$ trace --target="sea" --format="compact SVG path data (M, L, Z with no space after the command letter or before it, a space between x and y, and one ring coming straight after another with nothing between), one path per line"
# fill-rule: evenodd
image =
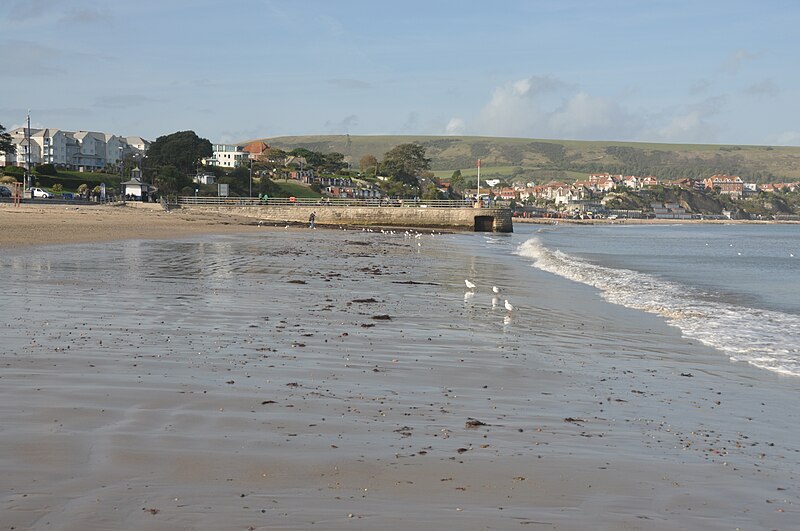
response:
M800 226L789 224L620 224L587 225L560 224L544 226L515 224L514 244L507 246L512 254L540 270L594 288L608 302L641 311L660 315L683 334L716 349L734 362L749 363L758 368L793 377L800 377Z

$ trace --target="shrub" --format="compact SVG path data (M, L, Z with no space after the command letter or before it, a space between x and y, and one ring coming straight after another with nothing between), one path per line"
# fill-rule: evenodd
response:
M4 171L5 175L10 176L21 178L25 175L25 169L21 167L15 166L5 166Z
M38 174L42 175L57 176L58 172L56 168L53 164L43 164L36 166L35 170Z
M56 183L51 187L51 191L55 194L59 194L63 192L63 187L60 183Z

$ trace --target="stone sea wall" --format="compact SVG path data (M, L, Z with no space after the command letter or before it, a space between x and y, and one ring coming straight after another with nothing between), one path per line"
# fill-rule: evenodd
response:
M449 208L332 206L324 205L309 206L302 205L269 205L235 206L193 205L181 207L187 209L220 213L227 213L248 217L267 222L307 223L311 213L315 212L316 223L320 225L343 225L432 228L478 231L513 232L512 217L510 209L494 208Z

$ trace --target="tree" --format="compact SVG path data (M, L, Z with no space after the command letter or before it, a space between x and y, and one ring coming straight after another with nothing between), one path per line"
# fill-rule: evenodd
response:
M183 131L159 137L150 146L147 153L149 166L159 167L171 166L185 174L193 173L199 160L205 157L210 157L213 153L212 146L209 140L198 137L194 131Z
M378 162L375 156L368 154L361 157L359 161L359 167L361 171L365 176L371 173L375 175L377 171Z
M289 155L305 158L308 167L316 168L324 164L325 160L324 155L320 153L309 150L305 148L297 148L289 152Z
M10 134L6 132L4 126L0 123L0 152L4 152L10 155L16 153L16 146L13 144L12 139Z
M48 163L46 164L41 164L36 166L35 170L37 174L42 175L55 176L59 176L56 167L52 164Z
M463 193L465 186L465 180L462 174L460 169L456 169L453 173L450 180L451 188L451 192L456 193Z
M344 160L344 155L337 152L333 152L323 156L323 162L319 167L320 171L333 174L338 173L348 165Z
M437 188L434 183L428 182L424 187L422 195L422 199L428 200L441 199L440 194Z
M237 195L242 196L249 195L250 181L249 182L250 176L249 168L240 166L234 169L224 176L218 179L218 182L224 184L228 184L232 195Z
M382 166L383 171L394 180L414 190L419 188L419 183L418 178L423 171L429 170L431 160L425 157L426 151L424 147L415 143L410 143L397 146L385 154Z
M168 165L160 168L155 178L154 183L158 188L161 195L168 195L176 193L191 183L190 179L183 173L174 166Z

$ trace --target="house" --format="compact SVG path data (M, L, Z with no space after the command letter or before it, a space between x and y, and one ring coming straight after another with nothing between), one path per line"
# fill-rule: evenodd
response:
M3 166L10 165L25 167L29 162L33 165L41 163L41 159L38 152L35 148L35 143L24 136L12 135L11 142L15 147L15 153L11 154L0 151L0 162Z
M514 188L504 187L499 190L495 195L504 200L515 200L517 196L516 190Z
M216 176L212 173L208 172L199 172L193 177L193 182L198 183L196 184L210 185L215 183Z
M741 198L744 190L744 184L741 178L737 176L719 175L715 175L708 178L703 181L705 189L709 190L718 190L720 194L728 195L733 198Z
M78 131L69 135L77 141L77 144L68 144L68 155L72 166L85 169L92 170L102 169L108 162L106 148L106 138L103 133L86 131Z
M702 181L685 178L683 178L673 181L668 181L666 184L670 186L675 186L687 190L691 190L698 191L702 192L705 188L704 182Z
M270 149L270 146L265 143L261 141L254 141L242 147L241 151L247 152L250 160L257 160L261 159L264 154Z
M51 164L59 166L67 166L70 162L67 157L69 140L67 132L56 129L46 128L32 131L31 135L31 139L37 146L38 150L41 155L41 163L46 164Z
M149 148L151 142L146 140L141 137L135 136L129 136L124 139L127 143L129 148L132 152L134 154L144 155Z
M637 190L641 187L639 179L635 176L625 176L621 182L628 188L633 190Z
M640 187L643 188L653 187L658 185L658 182L656 177L652 176L646 176L640 180Z

